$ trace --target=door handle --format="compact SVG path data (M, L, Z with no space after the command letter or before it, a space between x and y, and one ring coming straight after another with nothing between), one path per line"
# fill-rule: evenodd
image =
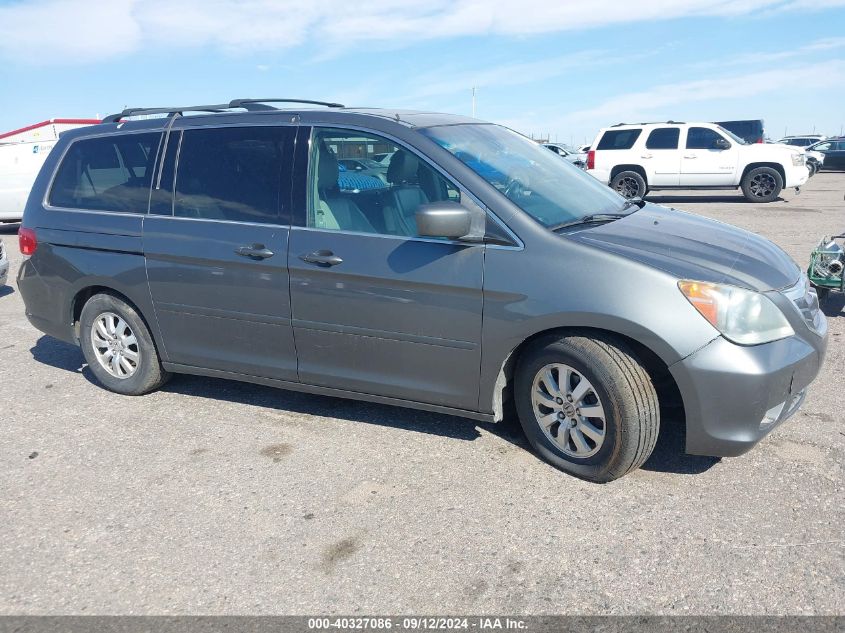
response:
M253 244L249 246L241 246L235 249L235 253L240 256L247 257L254 259L261 260L269 258L274 255L273 251L269 250L262 244Z
M649 153L647 154L643 154L642 153L641 158L645 159L649 159L653 158L653 155Z
M344 261L338 256L333 254L333 252L329 250L321 250L298 256L303 261L323 266L334 266L342 263Z
M687 154L689 155L684 155L684 158L687 159L694 159L698 156L695 154Z

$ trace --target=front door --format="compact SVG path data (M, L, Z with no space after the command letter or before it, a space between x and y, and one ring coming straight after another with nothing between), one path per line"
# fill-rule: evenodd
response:
M737 183L738 153L737 145L714 130L709 128L692 126L688 128L685 144L685 149L682 153L681 164L681 185L690 186L731 186ZM727 149L718 145L723 142L727 142Z
M296 360L291 326L287 263L290 208L290 179L295 129L290 127L228 127L176 130L169 134L162 171L154 183L150 213L144 222L144 245L151 294L169 362L238 374L296 380Z
M309 191L301 213L291 230L289 260L293 322L301 382L468 410L477 408L481 342L483 245L418 237L414 215L419 205L442 200L461 201L461 191L418 156L388 140L369 133L316 127L311 137ZM338 160L350 155L391 154L383 175L361 176L338 170Z

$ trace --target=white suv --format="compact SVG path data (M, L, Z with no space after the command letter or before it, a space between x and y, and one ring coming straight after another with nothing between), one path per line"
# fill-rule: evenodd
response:
M741 189L748 201L767 202L775 200L784 187L800 187L810 178L804 155L798 148L780 145L758 143L750 144L718 125L710 123L682 123L670 121L664 123L622 124L600 130L588 153L587 168L589 173L627 198L642 197L650 190L665 189Z

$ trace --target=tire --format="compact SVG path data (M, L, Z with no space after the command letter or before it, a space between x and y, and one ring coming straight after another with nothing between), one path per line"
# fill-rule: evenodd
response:
M524 353L516 368L514 391L518 417L529 442L537 453L548 462L566 472L590 481L603 483L614 480L640 467L654 450L659 430L659 405L656 391L649 375L632 351L625 343L610 336L589 337L577 335L545 340ZM552 402L553 390L547 388L546 380L556 382L560 389L553 401L557 409L545 404ZM578 390L585 378L587 382L582 395ZM570 372L569 383L565 375ZM551 368L551 376L545 372Z
M610 187L625 198L644 197L647 192L647 185L645 180L641 174L635 171L621 171L613 177L610 183Z
M809 173L809 177L813 177L815 174L817 170L814 162L809 162L808 160L807 165Z
M783 188L783 180L780 174L776 169L769 167L758 167L748 171L748 173L743 177L741 185L743 193L746 199L751 202L770 202L776 199L779 195Z
M156 348L146 324L133 307L114 295L105 293L95 295L86 302L80 317L80 337L82 350L89 367L99 382L107 389L125 395L142 395L158 389L169 379L170 374L163 369Z

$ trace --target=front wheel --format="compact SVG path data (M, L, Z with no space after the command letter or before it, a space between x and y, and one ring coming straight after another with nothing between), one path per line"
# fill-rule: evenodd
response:
M610 337L568 336L551 340L526 352L517 366L514 389L518 417L529 441L537 453L547 461L568 473L594 482L609 482L639 468L647 459L655 446L659 429L659 409L656 391L650 377L631 349L623 342Z
M776 169L769 167L759 167L750 170L743 179L741 185L743 193L748 201L765 203L770 202L776 199L783 188L783 180L780 174Z
M641 198L645 196L647 192L647 185L645 180L639 172L633 171L623 171L614 176L610 183L610 187L625 198L629 199L637 197Z

